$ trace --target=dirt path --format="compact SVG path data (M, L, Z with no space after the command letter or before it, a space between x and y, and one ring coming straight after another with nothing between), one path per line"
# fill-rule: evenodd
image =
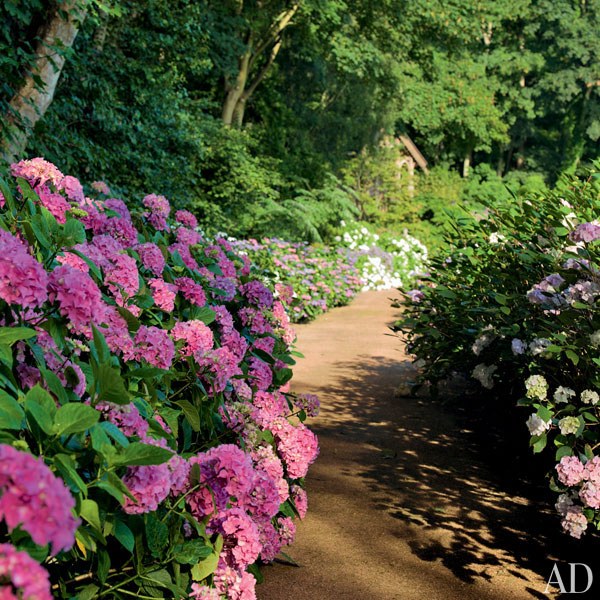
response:
M298 329L300 351L305 355L295 369L294 390L318 393L322 404L321 414L312 424L320 439L321 455L308 475L309 515L299 526L297 539L290 552L300 567L280 563L264 568L265 582L256 588L259 600L385 600L440 599L492 600L546 598L545 587L555 559L573 561L580 559L580 547L556 532L558 523L545 504L515 494L528 489L527 482L511 479L510 459L499 472L487 458L494 453L493 441L488 448L450 412L426 399L396 397L394 391L411 370L398 338L391 335L387 327L397 316L389 301L392 292L362 293L351 306L337 309Z

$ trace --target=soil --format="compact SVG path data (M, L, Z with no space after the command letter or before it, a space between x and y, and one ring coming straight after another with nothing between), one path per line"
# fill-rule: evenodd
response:
M523 444L521 455L499 433L482 417L483 411L460 410L426 397L399 396L415 373L410 358L405 354L402 341L388 328L400 315L391 305L392 291L362 293L351 305L331 311L310 324L298 326L298 349L306 356L296 364L293 390L319 394L322 414L310 424L319 437L322 453L307 475L309 514L298 526L296 543L288 550L296 564L282 560L263 568L265 581L257 587L258 600L454 600L497 600L559 597L556 593L545 591L555 563L567 591L579 591L587 587L585 568L579 567L577 582L570 581L568 563L587 563L600 584L600 560L590 538L578 543L562 533L552 505L555 496L548 491L542 468L531 469L526 430L517 442ZM577 598L600 597L593 589Z

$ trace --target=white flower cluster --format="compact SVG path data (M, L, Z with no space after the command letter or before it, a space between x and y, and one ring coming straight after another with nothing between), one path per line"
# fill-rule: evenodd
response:
M343 221L339 224L346 230L340 235L335 237L335 241L352 252L361 271L361 276L365 283L363 290L381 290L402 287L410 279L424 271L428 255L427 248L418 240L405 232L402 237L392 238L372 232L366 226L348 225Z
M473 378L479 381L484 388L488 389L492 389L494 385L494 382L492 378L493 374L497 369L496 365L488 365L481 363L476 365L471 374Z

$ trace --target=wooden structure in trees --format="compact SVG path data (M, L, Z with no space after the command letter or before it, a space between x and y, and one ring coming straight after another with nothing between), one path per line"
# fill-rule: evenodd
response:
M403 148L399 154L396 164L398 171L399 178L402 171L406 166L408 173L408 192L410 197L413 197L415 192L414 179L415 168L418 166L424 173L428 173L427 161L414 143L408 135L400 135L394 138L387 136L384 139L383 144L389 147L394 147Z

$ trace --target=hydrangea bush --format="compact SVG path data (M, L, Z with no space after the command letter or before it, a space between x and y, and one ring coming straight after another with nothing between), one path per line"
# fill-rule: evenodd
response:
M172 215L168 201L163 196L147 195L139 206L129 207L97 181L95 199L86 196L80 183L40 158L11 165L11 175L0 187L0 519L3 523L0 548L0 593L4 599L44 600L48 598L225 598L245 600L254 598L259 563L271 561L294 537L294 519L306 515L305 474L318 453L317 438L303 423L319 409L314 396L297 397L289 392L294 337L286 306L292 294L277 295L253 275L249 259L236 253L226 239L204 240L191 213L181 210Z
M553 452L557 467L549 474L551 488L559 494L556 505L564 530L578 539L588 527L600 528L600 451L599 409L600 321L598 302L600 295L600 224L596 219L600 210L600 175L594 171L586 178L563 180L552 194L522 198L492 207L479 220L467 215L457 223L447 256L433 260L431 276L421 281L421 286L406 293L406 319L399 325L408 334L410 350L423 361L423 378L435 382L458 372L466 373L487 390L486 396L514 402L529 408L526 424L533 452Z
M427 248L418 240L406 232L401 236L393 236L389 234L380 235L369 230L366 226L359 223L353 223L347 224L341 221L342 233L335 238L340 247L345 248L350 262L356 265L364 282L363 290L380 290L398 288L407 285L426 270L428 255Z
M359 271L343 251L325 246L310 245L306 242L289 242L278 239L265 238L260 241L254 240L229 240L238 253L249 256L254 264L263 271L263 278L276 282L275 291L278 296L285 299L292 322L297 322L309 320L333 307L347 305L362 288L364 284Z

